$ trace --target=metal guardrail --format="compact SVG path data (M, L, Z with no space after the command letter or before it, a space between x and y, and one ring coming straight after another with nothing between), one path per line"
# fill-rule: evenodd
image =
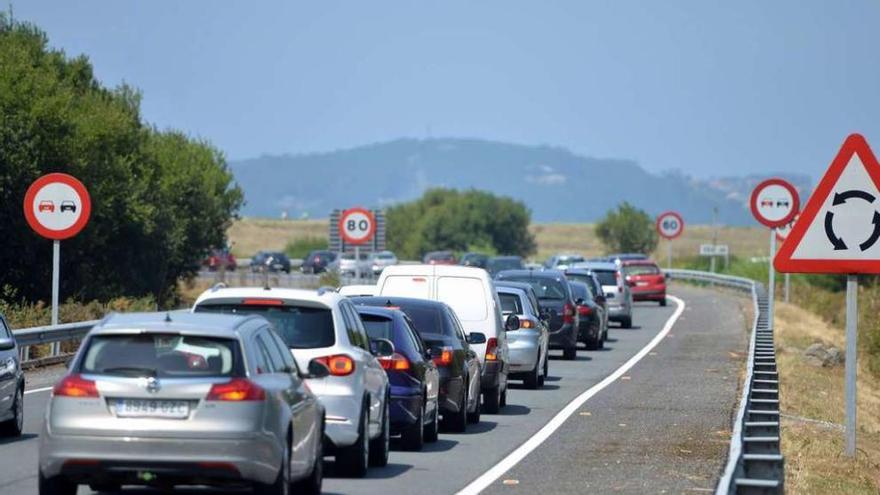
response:
M779 379L776 360L773 330L768 319L768 298L763 284L744 278L698 271L670 269L666 271L671 279L702 283L742 290L751 293L754 307L754 319L750 341L745 378L739 406L734 419L727 463L716 489L716 495L737 494L784 494L784 459L781 452L780 439Z

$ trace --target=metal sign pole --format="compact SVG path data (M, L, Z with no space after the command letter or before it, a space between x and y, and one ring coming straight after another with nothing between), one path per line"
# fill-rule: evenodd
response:
M790 273L786 273L785 275L784 290L784 301L787 303L791 302L790 301L790 282L791 280Z
M667 268L670 269L672 268L672 239L668 239L667 242Z
M774 323L775 281L775 269L773 265L773 260L776 250L776 235L775 228L770 228L770 245L769 268L768 306L768 317L769 327L771 330L775 327Z
M360 263L360 244L355 245L355 255L354 253L355 261L355 276L356 280L359 280L361 276Z
M857 302L858 280L856 275L848 275L846 290L846 347L845 370L846 418L846 456L851 457L855 456L856 446L856 428L857 406L856 402L857 394L856 386L857 378L857 325L858 321Z
M59 319L58 315L59 309L59 290L60 268L60 240L53 240L53 253L52 298L51 323L53 326L59 324ZM57 356L60 352L60 342L54 342L51 347L51 356Z

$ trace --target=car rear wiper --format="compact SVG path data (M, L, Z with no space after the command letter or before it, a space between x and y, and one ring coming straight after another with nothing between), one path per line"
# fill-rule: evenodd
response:
M109 368L100 369L100 373L115 374L123 374L135 376L155 377L157 374L157 370L151 368L141 367L113 367Z

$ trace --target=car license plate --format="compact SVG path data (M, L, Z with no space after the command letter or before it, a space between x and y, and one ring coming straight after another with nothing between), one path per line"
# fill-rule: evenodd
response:
M117 417L150 417L180 419L188 417L189 413L189 402L180 400L125 399L117 399L115 408Z
M648 284L650 283L646 282L639 281L638 283L637 281L637 286L645 286L650 285Z

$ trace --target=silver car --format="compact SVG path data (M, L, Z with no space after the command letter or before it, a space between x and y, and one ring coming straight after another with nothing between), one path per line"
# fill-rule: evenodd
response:
M385 267L398 264L399 260L393 252L389 251L378 251L380 252L371 253L369 257L369 261L371 268L373 274L378 276Z
M542 387L548 374L548 365L549 334L545 323L540 316L540 307L533 289L528 283L496 281L495 285L501 304L503 316L509 320L510 315L516 315L519 320L518 328L508 328L507 333L510 364L510 377L514 379L522 379L527 388L534 389Z
M633 320L633 297L629 287L625 282L621 267L613 262L585 262L572 265L573 269L586 269L592 271L599 279L607 301L608 311L608 320L619 322L623 328L631 328Z
M350 476L361 477L367 474L368 466L380 467L387 464L390 439L389 379L377 357L390 356L394 352L392 342L371 341L351 301L332 290L312 290L277 288L270 289L241 287L211 289L197 299L193 311L260 315L269 320L302 368L313 360L319 360L328 366L331 374L325 378L305 380L326 410L326 452L336 456L336 466Z
M253 486L257 493L286 494L293 490L319 494L322 485L324 409L305 384L296 364L265 318L177 313L136 313L109 316L89 332L65 376L55 385L46 412L39 450L39 494L76 494L77 484L88 484L95 491L115 491L122 485L146 485L169 489L176 485ZM326 376L330 370L315 362L309 366L310 376Z

